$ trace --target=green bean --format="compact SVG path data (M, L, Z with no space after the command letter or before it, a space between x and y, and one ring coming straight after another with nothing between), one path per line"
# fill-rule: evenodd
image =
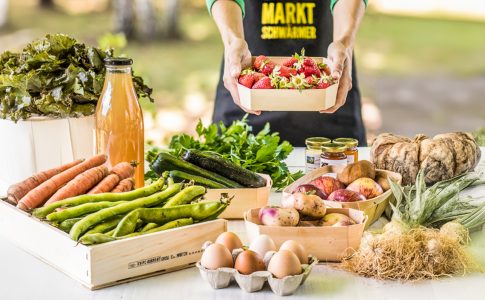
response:
M137 236L158 232L165 230L181 227L193 224L193 218L182 218L167 223L161 226L157 227L145 232L137 232L127 235L119 237L114 237L107 234L98 233L86 234L80 238L79 242L86 245L90 245L104 243L116 240L119 240Z
M115 228L105 233L106 235L113 236L113 234L115 230Z
M75 223L82 219L82 217L76 217L78 218L73 218L62 221L58 226L63 231L68 233L72 227Z
M115 228L116 228L117 225L122 218L122 216L116 216L109 219L104 222L97 225L91 229L86 232L86 234L103 233L107 232Z
M87 231L91 227L111 217L127 213L141 207L148 207L156 205L162 202L178 192L179 192L182 186L181 184L173 184L163 191L143 198L141 198L117 205L113 207L103 209L85 217L74 225L70 231L70 238L77 241L81 235Z
M112 193L92 194L88 194L74 197L58 201L47 206L40 208L35 209L32 214L34 216L41 219L46 217L46 216L54 211L58 208L63 207L70 207L80 205L85 203L94 202L108 201L112 202L121 201L128 201L148 196L161 191L164 189L164 180L165 179L161 178L148 186L131 191L123 193Z
M145 232L154 228L158 227L159 225L155 223L148 223L142 228L141 232Z
M191 186L187 187L177 194L171 198L164 204L163 208L171 207L179 205L187 204L188 203L195 198L196 198L206 193L206 191L205 187L194 185L195 186Z
M112 207L118 205L122 203L126 203L128 201L124 201L112 202L105 201L102 202L87 203L69 208L65 209L61 211L51 213L46 217L48 221L55 222L61 222L65 220L77 217L98 211L105 208Z
M140 208L132 211L121 220L116 229L113 235L116 237L123 236L134 232L135 228L134 224L136 220L140 219L145 222L152 223L163 224L167 222L182 218L192 218L197 221L199 220L203 220L212 216L220 210L221 206L225 208L228 204L228 202L217 201L213 202L204 202L193 204L182 205L166 208Z

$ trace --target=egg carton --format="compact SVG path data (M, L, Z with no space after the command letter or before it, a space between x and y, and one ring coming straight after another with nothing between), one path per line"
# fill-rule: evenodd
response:
M199 270L202 277L215 289L221 289L226 288L234 281L236 281L240 288L249 293L260 291L264 286L265 282L268 281L271 289L274 293L280 296L285 296L293 294L305 281L311 272L314 265L318 263L318 261L314 256L309 256L309 264L302 264L303 271L300 275L287 276L280 279L276 278L268 271L258 271L248 275L241 274L234 268L219 268L215 270L208 269L201 265L200 260L196 265Z

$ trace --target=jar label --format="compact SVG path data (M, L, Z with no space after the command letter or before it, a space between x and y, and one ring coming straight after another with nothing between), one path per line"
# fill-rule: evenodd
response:
M331 165L347 165L347 158L343 159L333 160L322 158L320 160L320 167Z
M305 170L306 173L310 172L320 167L320 154L318 153L319 154L306 153Z
M353 155L347 155L347 163L349 164L354 163L355 156Z

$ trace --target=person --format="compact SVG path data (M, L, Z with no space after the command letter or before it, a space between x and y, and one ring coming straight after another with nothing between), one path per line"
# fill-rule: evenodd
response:
M270 123L271 129L280 133L281 138L290 142L295 146L304 146L306 137L323 136L330 138L351 137L358 139L361 146L366 145L365 129L362 121L360 96L353 57L353 49L356 35L365 11L367 0L297 0L289 1L267 0L206 0L208 8L219 30L224 46L224 56L221 69L221 75L217 88L213 119L214 123L220 121L227 125L249 113L249 123L256 132L262 129L266 122ZM336 104L327 110L319 112L266 112L252 111L240 105L237 89L238 76L243 68L251 65L251 55L288 56L300 52L303 47L307 56L321 56L328 58L332 77L339 81Z

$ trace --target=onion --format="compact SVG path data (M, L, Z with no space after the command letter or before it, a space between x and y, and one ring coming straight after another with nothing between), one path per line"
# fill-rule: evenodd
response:
M322 199L326 199L326 198L322 191L314 185L310 184L302 184L304 185L300 185L291 193L298 193L313 194L321 198Z

